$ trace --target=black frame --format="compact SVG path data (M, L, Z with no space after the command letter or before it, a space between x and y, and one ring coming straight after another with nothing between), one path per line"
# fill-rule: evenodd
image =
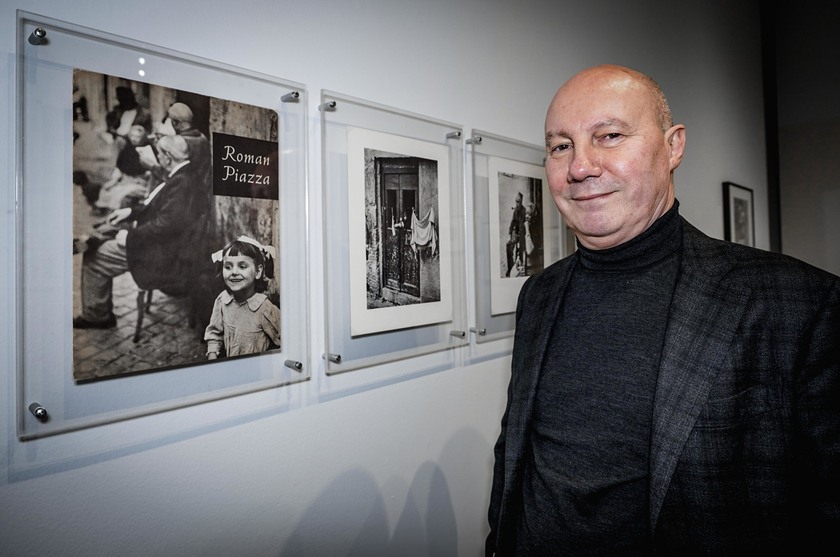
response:
M753 189L726 181L723 184L724 216L724 239L732 242L755 247L755 230L754 207L754 200ZM747 218L745 225L747 230L736 231L736 221L739 217L736 213L738 206L732 200L742 200L747 202L748 206L741 218ZM746 236L742 233L747 232Z

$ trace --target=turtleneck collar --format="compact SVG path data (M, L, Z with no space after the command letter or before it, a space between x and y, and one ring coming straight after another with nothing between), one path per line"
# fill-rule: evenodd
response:
M673 206L640 235L624 243L614 247L602 250L592 250L578 244L578 254L580 263L585 269L595 271L628 271L641 269L654 264L666 258L679 250L682 244L682 225L678 210L679 202L675 200Z

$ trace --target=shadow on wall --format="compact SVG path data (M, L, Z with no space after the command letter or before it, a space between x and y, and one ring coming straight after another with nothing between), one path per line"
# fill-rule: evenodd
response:
M453 497L442 469L436 463L426 462L418 468L408 492L404 509L395 527L387 555L398 555L402 556L457 555L457 519L453 504Z
M427 463L420 467L408 492L405 506L392 535L386 505L378 485L372 476L360 469L350 470L334 480L302 516L297 528L288 540L280 555L289 556L334 556L363 557L397 555L410 557L414 555L457 555L457 533L455 515L446 481L440 469L435 464ZM421 510L428 505L425 513Z
M455 556L459 554L456 502L478 510L475 514L480 524L466 525L465 532L479 532L475 539L462 540L464 548L475 547L477 555L482 553L487 532L485 509L489 503L489 480L481 469L492 471L492 446L473 429L465 429L456 433L447 443L436 462L426 461L418 467L409 487L396 477L381 487L367 471L357 468L347 471L330 483L304 513L280 554L284 556L347 556L370 557L398 555L402 557ZM406 493L404 506L392 529L388 519L389 511L386 499L392 494ZM477 463L477 455L487 455Z

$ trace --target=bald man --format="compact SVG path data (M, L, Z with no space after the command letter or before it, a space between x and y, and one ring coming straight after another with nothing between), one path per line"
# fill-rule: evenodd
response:
M548 108L545 125L547 181L556 206L577 240L578 250L525 282L519 296L508 399L496 447L486 549L487 555L638 556L744 555L751 552L814 555L835 544L840 525L840 290L840 278L794 259L708 237L680 216L673 177L685 153L686 128L674 123L664 93L652 78L627 67L604 65L583 70L560 87Z

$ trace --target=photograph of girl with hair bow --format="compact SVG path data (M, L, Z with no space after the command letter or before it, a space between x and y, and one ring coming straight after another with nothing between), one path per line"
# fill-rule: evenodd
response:
M209 324L205 330L204 339L207 344L207 360L258 353L280 348L280 310L265 294L269 281L274 276L275 247L265 246L248 236L240 236L222 249L212 254L212 260L221 267L221 275L226 287L215 300Z

